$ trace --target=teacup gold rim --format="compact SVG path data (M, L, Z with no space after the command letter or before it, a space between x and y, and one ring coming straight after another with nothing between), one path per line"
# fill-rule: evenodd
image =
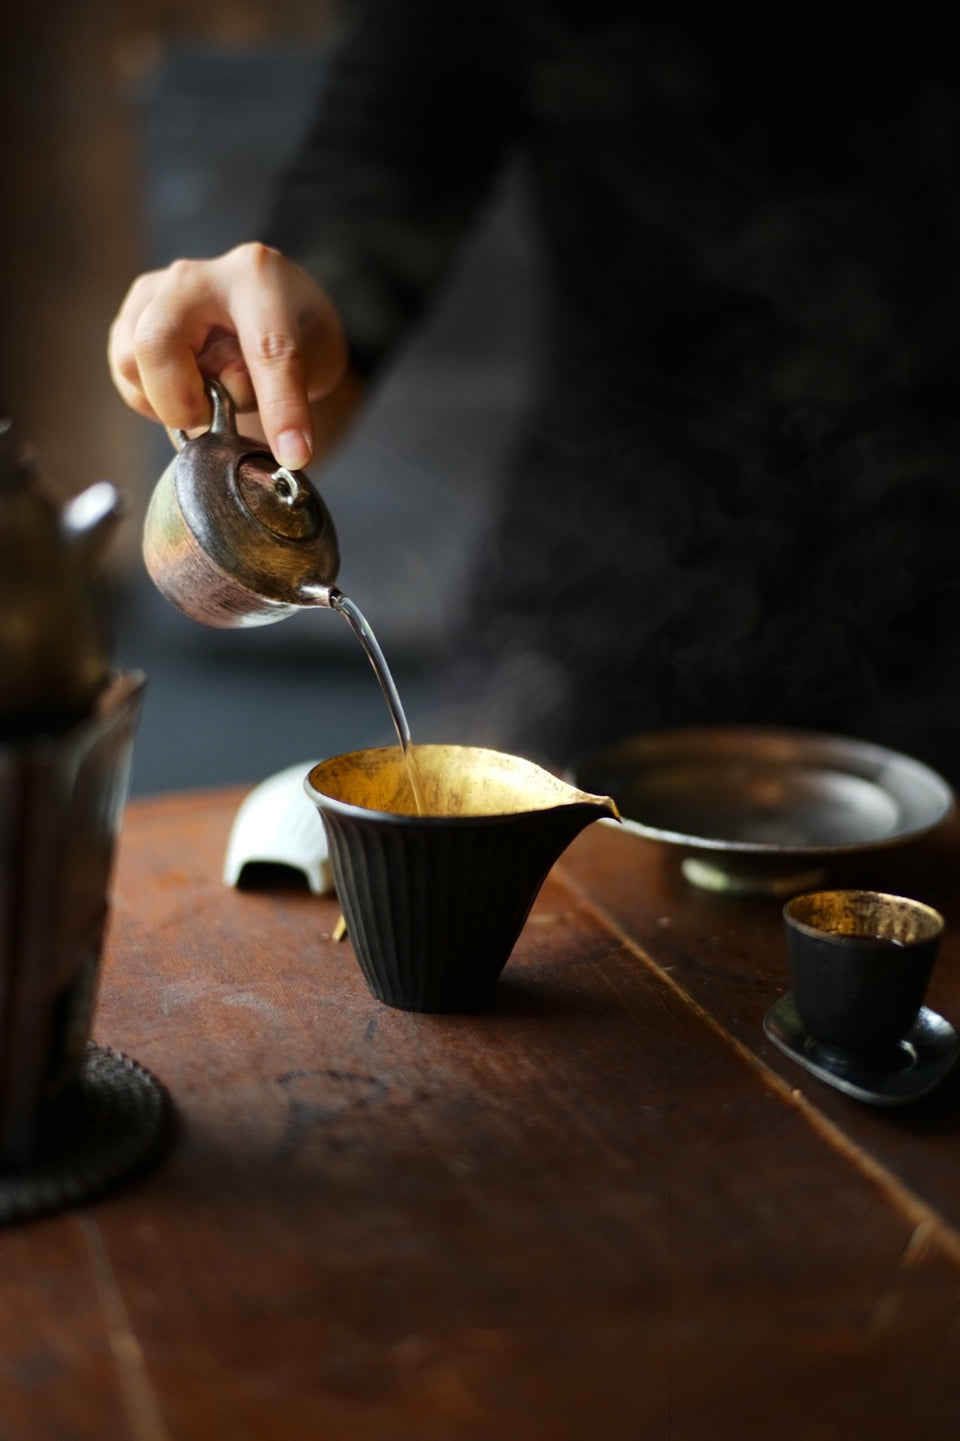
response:
M875 946L878 940L876 936L846 934L808 923L795 914L794 909L818 896L829 896L837 900L857 898L868 898L877 903L885 903L908 908L927 917L931 925L925 934L904 940L900 944L907 949L928 945L942 937L946 926L945 917L935 907L919 899L894 893L861 888L820 889L793 896L783 907L783 917L787 924L813 939L832 940L846 945L859 946Z
M487 747L444 745L435 748L476 752L521 763L522 767L548 775L571 794L569 798L520 810L439 815L420 815L407 812L382 810L343 800L328 793L315 784L314 778L325 766L361 755L396 752L396 746L375 747L328 757L315 763L304 777L304 792L321 812L328 810L353 819L412 827L475 827L479 824L501 825L557 813L569 814L579 809L598 811L603 810L611 820L621 821L619 811L613 798L587 792L525 757L513 755Z

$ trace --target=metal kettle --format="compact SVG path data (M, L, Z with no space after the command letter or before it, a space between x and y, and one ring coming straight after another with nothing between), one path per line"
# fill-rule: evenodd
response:
M148 572L160 592L183 614L206 625L223 628L260 625L279 620L308 605L331 605L331 589L339 568L339 550L333 522L319 493L304 474L283 468L261 444L238 433L233 403L221 384L207 377L205 384L213 408L209 430L191 439L182 431L169 431L177 453L155 486L144 522L143 553Z
M9 421L0 419L0 740L13 742L32 735L61 733L91 711L110 674L103 599L94 580L107 543L123 510L123 499L112 484L102 480L62 503L36 467L15 445Z

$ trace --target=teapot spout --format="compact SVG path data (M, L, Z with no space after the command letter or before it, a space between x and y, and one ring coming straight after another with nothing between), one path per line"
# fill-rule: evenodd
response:
M342 594L334 584L323 584L309 579L300 586L297 595L297 603L304 606L316 606L324 608L336 609Z
M118 522L127 510L126 500L111 482L102 480L91 485L65 503L60 511L60 529L65 541L82 561L92 567L98 563Z

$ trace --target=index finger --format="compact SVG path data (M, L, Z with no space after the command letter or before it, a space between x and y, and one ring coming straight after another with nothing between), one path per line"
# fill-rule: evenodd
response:
M252 383L265 436L279 463L294 469L306 466L313 452L314 442L310 402L333 389L345 369L345 349L336 312L328 298L300 269L266 246L246 247L230 287L230 305L241 349Z

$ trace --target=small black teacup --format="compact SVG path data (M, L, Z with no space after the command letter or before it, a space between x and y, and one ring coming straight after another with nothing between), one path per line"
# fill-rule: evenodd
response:
M834 1063L882 1065L891 1063L921 1010L945 923L939 912L923 902L890 894L863 890L837 890L805 893L790 900L784 908L793 999L800 1021L825 1060Z

